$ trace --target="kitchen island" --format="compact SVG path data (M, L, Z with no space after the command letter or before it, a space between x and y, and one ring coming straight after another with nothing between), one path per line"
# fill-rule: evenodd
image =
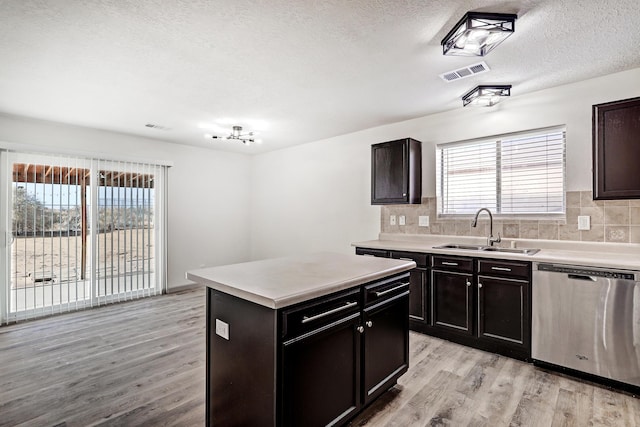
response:
M412 261L376 258L329 253L319 253L208 268L187 272L187 279L207 286L206 375L206 425L288 426L343 425L394 384L408 368L408 271L417 265Z

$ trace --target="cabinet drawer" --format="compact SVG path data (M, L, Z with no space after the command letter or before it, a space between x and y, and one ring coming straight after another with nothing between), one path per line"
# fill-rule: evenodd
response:
M530 263L525 262L498 260L478 260L478 273L481 275L520 278L529 279L530 275Z
M381 249L373 249L356 247L355 251L356 255L361 255L368 256L381 257L388 258L389 256L389 252L385 250Z
M448 256L434 255L432 258L432 262L433 268L456 271L469 273L473 273L473 261L471 258L467 258Z
M282 336L285 338L292 338L357 313L361 310L360 299L360 289L346 291L333 296L320 298L321 299L296 307L282 311Z
M391 258L415 261L418 267L427 267L428 263L428 254L424 253L413 252L397 251L391 251L390 254Z
M409 290L410 281L409 274L405 274L388 279L365 285L364 290L364 305L367 306L380 302L406 292Z

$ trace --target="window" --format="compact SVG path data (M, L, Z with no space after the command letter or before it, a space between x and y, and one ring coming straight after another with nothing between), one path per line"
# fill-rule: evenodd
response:
M475 213L480 207L487 207L494 213L511 216L524 215L544 216L565 215L565 128L551 128L478 140L437 145L437 184L438 214L443 215L466 215Z
M4 152L2 164L7 168L4 198L8 201L0 214L6 221L10 244L0 264L4 280L0 285L0 321L13 321L157 294L165 287L165 247L164 240L166 167L153 164Z

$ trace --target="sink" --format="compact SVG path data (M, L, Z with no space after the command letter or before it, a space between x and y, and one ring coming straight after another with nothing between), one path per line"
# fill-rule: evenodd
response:
M455 244L444 244L446 245L436 246L432 247L435 249L454 249L473 250L482 250L486 247L483 245L475 245Z
M529 255L533 255L541 250L540 249L522 248L504 248L489 246L482 245L460 244L444 244L446 245L435 246L432 248L437 249L455 249L466 250L481 251L494 252L509 253Z
M480 250L487 251L499 252L510 253L515 253L519 254L532 255L540 251L540 249L522 248L511 248L489 247L484 247L484 248Z

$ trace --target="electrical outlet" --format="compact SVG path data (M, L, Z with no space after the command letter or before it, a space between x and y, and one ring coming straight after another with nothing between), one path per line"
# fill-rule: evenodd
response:
M429 227L429 216L419 216L418 218L419 220L419 224L417 224L421 227Z
M390 215L390 225L396 225L396 215Z
M224 322L219 319L216 319L215 325L215 329L216 335L218 335L227 340L229 340L229 324L228 324Z
M406 223L406 219L404 215L400 215L402 216L399 216L399 225L404 226Z
M584 215L586 216L578 216L578 230L590 230L590 216Z

